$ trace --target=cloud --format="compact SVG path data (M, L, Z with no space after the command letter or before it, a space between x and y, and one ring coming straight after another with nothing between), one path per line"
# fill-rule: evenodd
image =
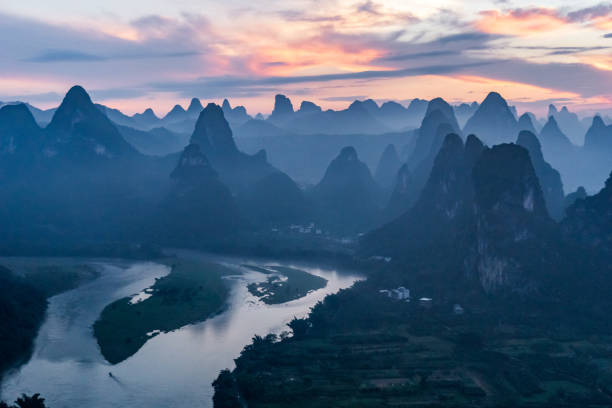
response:
M535 33L553 31L561 28L567 23L566 19L560 15L556 9L542 8L531 8L527 9L513 9L502 12L497 10L489 10L480 12L480 17L475 26L482 32L506 35L519 36L527 36Z
M65 62L96 61L100 61L106 58L99 56L79 51L73 50L48 50L34 57L25 59L25 61L34 62Z
M612 4L606 3L601 3L594 6L583 8L564 13L560 9L539 7L508 9L503 11L495 10L488 10L480 12L480 17L475 24L478 29L484 32L520 36L526 36L536 33L555 31L570 24L584 24L602 30L612 29Z

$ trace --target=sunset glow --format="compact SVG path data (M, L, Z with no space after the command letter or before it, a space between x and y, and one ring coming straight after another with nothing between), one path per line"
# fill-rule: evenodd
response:
M138 0L127 5L111 0L102 8L60 0L53 9L40 0L26 6L15 3L0 6L0 42L5 53L0 69L2 79L0 100L25 100L42 107L56 106L65 90L76 82L84 85L100 103L113 103L132 114L150 107L163 114L178 101L200 96L202 100L230 99L234 104L245 103L249 112L270 112L274 93L282 92L303 99L319 101L324 107L337 108L351 102L338 100L350 96L400 100L441 96L451 100L478 100L490 90L500 91L514 104L542 102L542 109L556 100L580 109L580 104L607 110L607 106L587 103L610 100L612 93L611 54L612 6L605 3L542 2L537 8L523 1L504 3L481 1L468 4L456 1L359 1L339 0L323 4L307 0L293 0L278 6L268 4L256 9L238 0L223 5L210 2L185 1L177 3L158 0L146 5ZM505 67L492 75L491 65ZM578 86L571 76L582 78ZM557 75L560 65L565 72Z

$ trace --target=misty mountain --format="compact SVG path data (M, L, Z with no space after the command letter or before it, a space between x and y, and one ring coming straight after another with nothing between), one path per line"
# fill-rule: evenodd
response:
M534 125L532 118L528 113L524 113L524 114L520 116L518 122L517 127L517 131L518 129L519 133L523 131L527 131L535 135L539 134Z
M222 109L224 113L225 119L229 122L231 127L235 128L240 126L252 119L247 113L245 106L238 106L234 108L231 107L230 102L225 98L222 104Z
M19 157L15 162L21 161L30 162L41 152L44 139L42 130L36 122L31 112L25 104L19 104L15 105L6 105L0 108L0 156L5 156L5 160L10 160L9 156Z
M283 95L276 95L274 109L267 121L278 127L294 133L307 134L331 134L335 135L358 134L381 134L397 130L407 130L416 127L422 118L425 110L426 102L421 100L413 100L407 109L400 104L392 101L385 102L380 106L373 100L355 101L345 110L323 110L312 102L304 101L296 112L290 99Z
M479 106L478 102L472 102L471 104L465 103L460 104L453 107L456 116L459 124L463 128L467 122L475 113Z
M180 134L170 131L163 127L159 127L153 128L147 131L119 125L116 125L116 127L125 140L143 154L159 156L180 152L189 141L189 134Z
M519 134L516 144L525 148L529 153L534 168L539 181L546 204L547 209L552 218L559 221L563 216L564 212L564 198L563 186L559 172L553 168L550 164L545 161L543 156L540 143L535 135L531 131L522 130Z
M0 108L6 106L13 105L17 105L24 104L30 111L34 117L37 124L41 127L47 126L51 120L55 112L56 108L46 109L40 109L26 102L16 101L8 102L4 102L0 101Z
M284 226L292 224L310 222L313 216L312 205L304 193L289 176L281 172L274 172L256 182L243 193L237 197L238 202L243 214L247 216L252 223L259 226Z
M250 138L259 139L257 138L278 137L282 137L294 135L293 132L280 128L268 121L257 119L251 119L238 126L232 126L232 129L237 139Z
M175 168L170 175L172 182L167 195L160 207L159 211L151 220L153 227L155 241L190 246L196 245L206 241L216 241L240 229L242 223L232 196L228 188L219 181L216 172L200 149L199 144L189 144L183 151Z
M225 119L222 107L210 102L200 114L191 137L190 143L199 145L202 152L208 159L214 168L218 171L220 179L234 192L246 189L256 182L273 173L279 171L266 162L266 154L263 150L252 156L239 151L235 143L232 132L228 123Z
M282 125L293 118L294 110L292 103L289 98L281 94L277 94L275 97L275 101L273 110L271 114L267 119L274 124L278 125Z
M574 166L577 159L577 154L579 150L560 129L555 119L551 116L541 131L539 137L544 155L545 159L554 167L560 170L563 176L570 172L572 166Z
M47 137L44 155L58 159L65 157L72 159L86 160L106 158L128 157L137 154L136 150L127 142L123 138L107 116L94 105L86 91L81 86L75 86L69 90L46 129Z
M386 189L392 188L395 184L398 171L402 164L400 161L396 148L393 144L389 144L385 149L376 168L374 178L380 186Z
M141 113L137 113L132 116L133 121L137 129L148 129L156 126L159 124L160 120L151 108L147 108Z
M381 189L374 180L367 165L360 160L354 148L349 146L342 149L338 155L330 164L322 180L314 187L310 193L319 213L319 219L332 230L357 232L363 231L371 226L380 208Z
M605 124L600 116L596 115L593 119L592 123L585 135L584 140L584 150L590 154L612 156L612 126Z
M513 113L505 100L497 92L491 92L480 105L472 117L467 122L464 128L464 134L474 134L480 138L485 144L490 145L512 142L515 138L517 133L517 122Z
M487 148L475 137L470 135L464 147L458 135L448 135L436 158L431 174L418 201L411 210L377 230L366 235L360 244L363 255L386 255L403 265L411 265L411 274L404 277L404 282L415 281L441 297L460 290L463 297L472 292L517 294L524 295L540 293L552 277L541 274L543 270L567 271L569 267L565 262L558 229L548 215L539 183L527 151L518 145L505 144Z
M435 158L432 170L424 187L414 206L402 215L376 230L366 235L361 245L366 254L383 255L395 257L414 256L421 250L431 245L450 250L453 246L458 246L463 242L458 235L463 234L464 223L471 210L473 192L471 181L471 170L475 160L484 148L481 142L474 136L470 135L465 146L457 134L451 133L445 136L443 143ZM411 182L403 179L403 168L398 177L400 183Z
M313 185L319 182L323 176L329 164L343 147L351 145L359 152L360 160L367 164L370 169L375 169L386 146L392 144L401 149L411 144L414 138L414 132L396 133L390 133L378 135L355 134L341 135L320 134L306 135L297 134L275 127L274 131L262 136L258 133L248 137L243 133L244 129L239 129L235 132L237 145L242 150L250 154L254 154L263 149L267 152L268 161L275 167L283 171L300 184ZM251 127L256 131L274 126L266 121L254 120L246 123L243 127Z
M401 170L401 174L397 178L397 183L385 211L387 219L395 218L410 208L417 200L423 187L427 181L434 163L435 158L446 136L451 133L461 134L452 108L447 102L440 98L436 98L429 102L426 114L417 133L414 149L408 160Z
M291 119L285 122L283 126L287 129L297 133L310 134L324 133L337 135L344 134L353 134L357 133L366 134L382 134L392 130L379 121L368 109L368 104L360 101L354 101L347 109L338 111L331 110L305 115L292 115Z
M564 134L568 136L572 143L579 146L583 144L586 130L587 130L575 113L569 111L567 107L563 106L559 112L555 106L556 105L550 104L547 117L554 117L559 127Z

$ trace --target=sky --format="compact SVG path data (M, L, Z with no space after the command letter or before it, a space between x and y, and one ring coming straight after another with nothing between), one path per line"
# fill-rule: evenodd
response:
M405 103L416 97L426 99L440 96L453 103L481 101L489 91L498 91L520 110L545 114L549 102L578 111L606 111L612 108L612 2L582 1L464 0L287 0L283 1L133 0L78 1L74 0L0 0L0 101L23 100L44 108L56 106L69 87L77 83L85 87L96 101L133 114L151 106L161 116L178 103L186 107L191 97L218 102L227 97L233 105L245 105L251 114L271 112L275 93L285 93L297 105L307 99L328 108L344 108L354 99L394 100Z

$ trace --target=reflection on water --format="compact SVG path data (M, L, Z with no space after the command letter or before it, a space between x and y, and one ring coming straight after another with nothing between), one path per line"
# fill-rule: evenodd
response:
M136 263L126 268L109 264L99 264L103 275L95 281L51 299L47 317L36 340L34 354L31 360L17 371L8 375L2 386L2 399L12 400L22 393L41 393L51 408L98 407L129 407L212 406L212 383L221 369L233 367L233 360L255 334L280 333L294 316L304 316L315 303L327 295L350 286L359 278L355 275L345 274L331 269L297 266L302 269L328 279L327 286L300 299L277 305L266 305L250 295L246 287L250 283L265 280L265 275L240 266L251 261L217 257L216 260L236 270L237 274L229 278L232 288L226 311L202 323L185 327L176 331L159 335L150 340L133 356L113 367L104 360L92 335L92 325L105 305L119 298L139 293L153 284L155 279L169 273L167 266L150 263ZM286 263L276 263L280 265L293 266Z

